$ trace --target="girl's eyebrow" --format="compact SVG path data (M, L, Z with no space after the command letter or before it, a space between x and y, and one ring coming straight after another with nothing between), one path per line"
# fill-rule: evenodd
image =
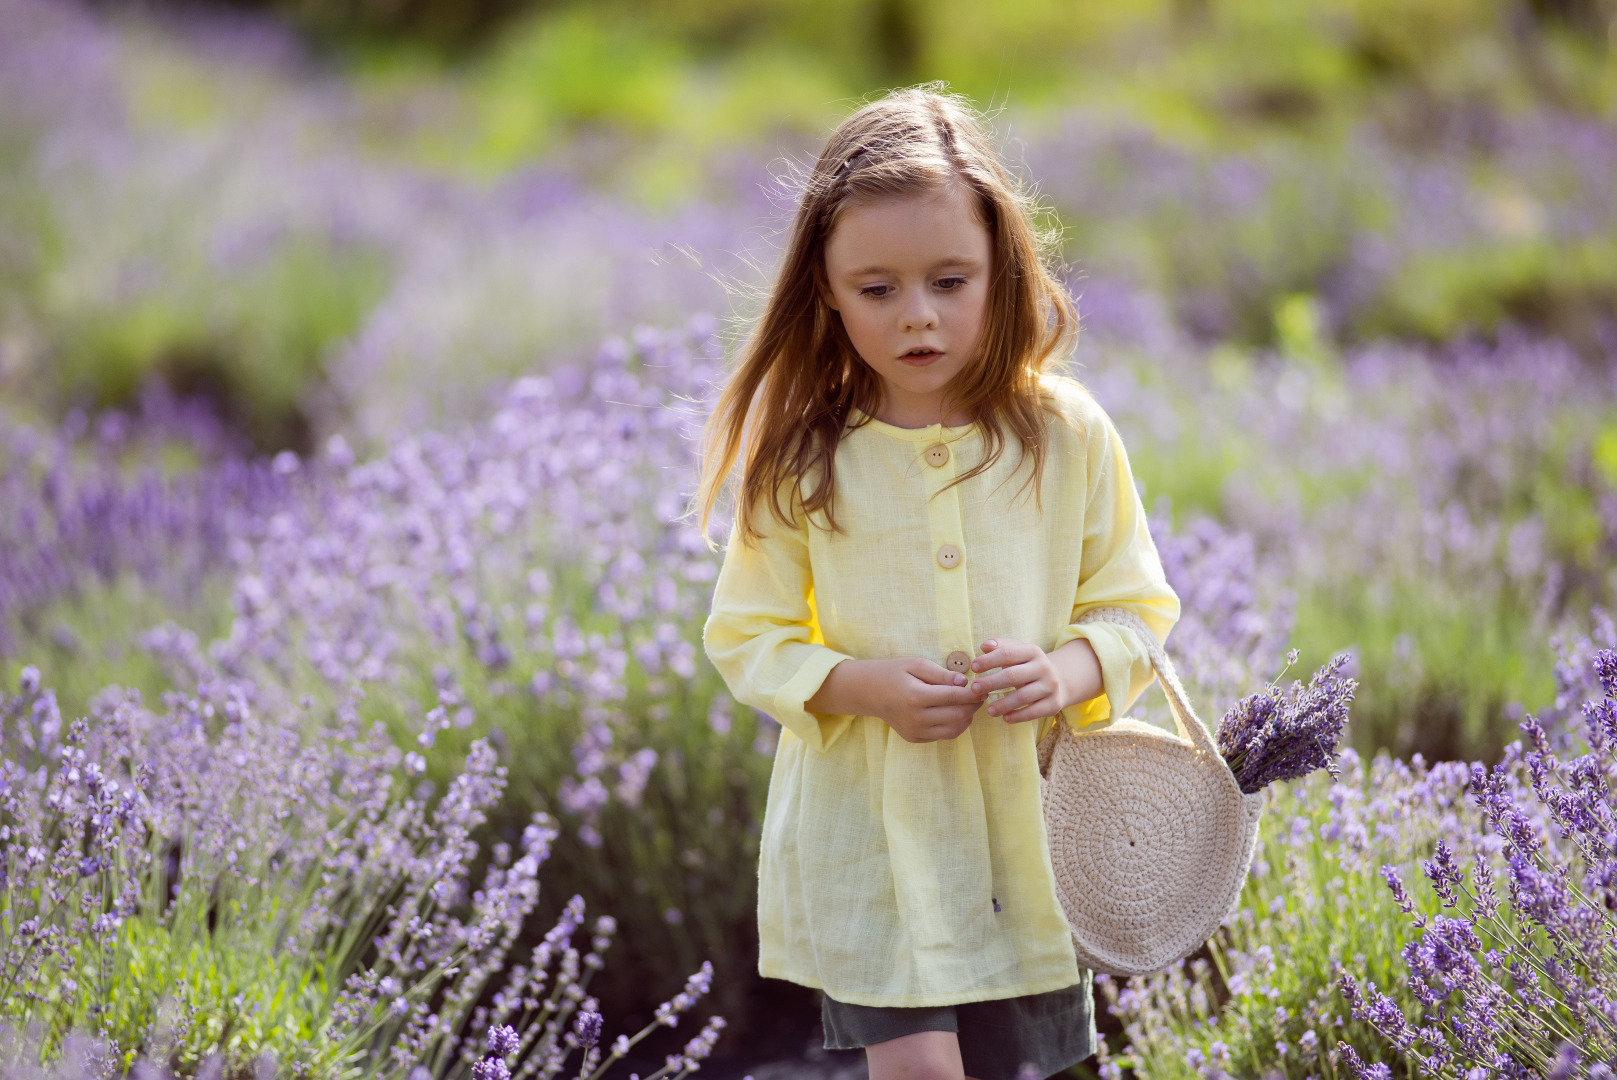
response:
M951 255L934 262L929 269L934 270L950 267L973 268L980 265L980 260L969 256L959 255ZM877 274L888 274L894 272L891 268L880 265L869 265L846 271L847 276L863 276Z

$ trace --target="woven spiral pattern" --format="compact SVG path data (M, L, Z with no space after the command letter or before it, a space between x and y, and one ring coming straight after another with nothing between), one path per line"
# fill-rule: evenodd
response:
M1044 794L1045 817L1057 889L1071 927L1080 964L1116 975L1146 974L1162 968L1199 947L1234 909L1253 854L1264 796L1243 794L1205 729L1190 707L1168 658L1146 626L1132 613L1116 608L1088 612L1080 621L1106 620L1131 627L1147 642L1157 674L1173 707L1184 740L1127 717L1098 732L1073 736L1059 723L1041 748L1041 761L1048 765Z

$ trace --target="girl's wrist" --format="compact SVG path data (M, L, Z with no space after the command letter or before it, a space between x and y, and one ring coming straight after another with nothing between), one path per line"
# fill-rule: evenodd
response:
M823 715L879 715L874 711L878 704L873 700L872 685L869 677L872 661L849 658L839 662L830 670L817 691L803 704L806 712Z
M1098 657L1089 641L1081 637L1068 642L1047 654L1057 670L1060 689L1059 701L1062 709L1088 701L1104 693L1104 678Z

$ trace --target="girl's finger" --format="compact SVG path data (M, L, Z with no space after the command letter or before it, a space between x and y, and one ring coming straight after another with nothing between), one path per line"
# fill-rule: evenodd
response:
M1059 712L1053 697L1047 697L1028 706L1002 716L1002 720L1007 723L1020 723L1055 715Z
M975 707L981 703L981 696L969 685L948 685L924 684L920 689L920 698L923 708L933 708L971 705Z
M966 676L950 670L932 661L922 658L915 664L907 667L910 673L924 683L935 686L950 687L966 685Z
M1025 684L1010 694L988 705L988 710L991 715L1005 716L1020 709L1024 709L1049 697L1051 688L1041 680L1035 679Z
M964 702L941 702L931 703L921 708L921 719L929 723L966 721L973 717L980 706L979 702L969 700Z
M992 674L980 677L976 684L990 691L1012 688L1021 688L1040 678L1042 673L1039 666L1031 662L1027 662L1003 668Z
M1036 656L1043 655L1043 651L1028 643L1012 639L990 639L982 644L982 653L972 661L971 667L973 671L984 671L1030 660Z
M1052 689L1033 695L1033 700L1013 703L1011 708L1002 711L999 718L1008 723L1019 723L1038 718L1055 715L1059 712L1059 705Z
M940 741L957 737L963 730L959 719L953 717L929 721L923 729L923 735L924 741Z

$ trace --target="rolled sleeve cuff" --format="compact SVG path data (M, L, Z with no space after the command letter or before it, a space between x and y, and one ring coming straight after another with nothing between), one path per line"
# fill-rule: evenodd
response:
M1125 712L1134 699L1132 688L1135 649L1126 635L1132 633L1119 625L1102 623L1087 623L1068 627L1059 634L1055 648L1077 639L1087 640L1095 652L1102 671L1103 692L1090 700L1067 707L1062 713L1073 731L1103 727Z
M850 715L813 714L806 711L803 705L817 692L832 669L841 661L853 658L824 647L814 650L791 678L781 686L774 697L772 714L782 725L795 734L816 751L825 752L851 724L854 718Z

